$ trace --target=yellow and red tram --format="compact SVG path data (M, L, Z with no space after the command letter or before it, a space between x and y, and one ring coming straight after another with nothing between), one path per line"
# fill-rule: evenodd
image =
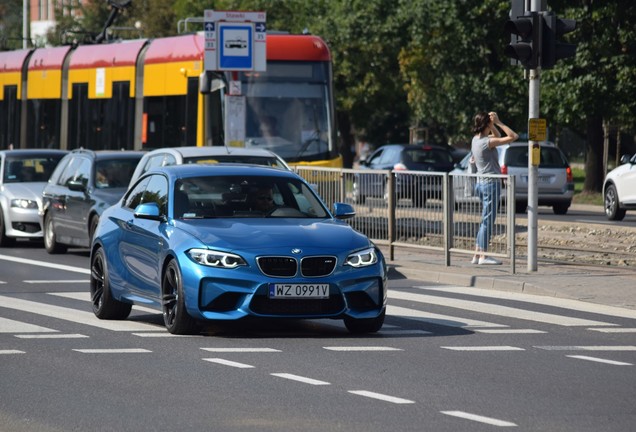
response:
M30 148L149 149L178 146L224 145L224 94L222 90L206 91L203 84L204 42L202 34L186 34L172 37L123 41L108 44L69 46L0 52L0 148ZM239 80L245 100L245 139L239 145L269 149L278 153L290 163L326 166L342 166L336 136L331 55L328 46L320 37L311 35L269 34L267 38L267 72L226 72L225 80Z

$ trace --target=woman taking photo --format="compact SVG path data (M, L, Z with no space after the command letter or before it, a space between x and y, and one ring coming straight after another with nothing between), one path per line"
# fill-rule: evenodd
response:
M497 146L511 143L518 139L518 134L501 122L496 113L479 112L474 116L473 133L475 134L472 140L471 149L478 175L502 174L499 164ZM476 190L481 199L482 205L482 220L477 234L475 255L473 256L472 263L482 265L498 265L502 263L491 257L486 256L496 217L501 191L501 178L485 177L480 176L477 181ZM501 135L500 129L504 132L505 136Z

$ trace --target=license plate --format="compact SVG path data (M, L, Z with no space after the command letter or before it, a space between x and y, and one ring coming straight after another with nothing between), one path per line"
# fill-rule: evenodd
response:
M547 176L546 175L542 176L537 176L537 182L540 183L549 183L551 180L551 176ZM521 176L523 182L528 183L529 177L527 176Z
M329 284L298 284L276 283L271 283L269 286L269 297L274 299L295 298L323 299L329 297Z

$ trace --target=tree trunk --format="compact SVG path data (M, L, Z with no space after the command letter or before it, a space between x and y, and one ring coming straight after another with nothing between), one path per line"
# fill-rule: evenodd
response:
M343 168L352 168L354 156L352 150L355 144L355 138L351 132L351 123L349 115L343 112L337 112L338 122L338 127L340 138L340 153L343 158Z
M585 178L583 188L583 192L590 193L600 193L602 189L603 177L602 154L603 156L603 136L602 117L599 115L591 115L587 117L587 136L586 147Z

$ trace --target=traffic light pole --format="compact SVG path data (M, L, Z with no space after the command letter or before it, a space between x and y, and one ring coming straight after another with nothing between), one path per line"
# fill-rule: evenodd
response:
M527 271L537 271L538 216L538 190L537 185L538 169L540 154L539 142L529 140L528 145L528 197L527 212L528 216L527 261ZM541 65L536 68L529 71L529 119L533 119L540 118L540 79ZM531 12L541 12L541 0L531 0L531 4L530 8Z
M527 252L527 271L537 271L537 254L538 232L538 190L537 186L538 168L540 153L539 143L535 141L528 141L528 188L527 219L528 223ZM540 68L529 70L529 119L535 119L540 117L539 105L540 99Z

